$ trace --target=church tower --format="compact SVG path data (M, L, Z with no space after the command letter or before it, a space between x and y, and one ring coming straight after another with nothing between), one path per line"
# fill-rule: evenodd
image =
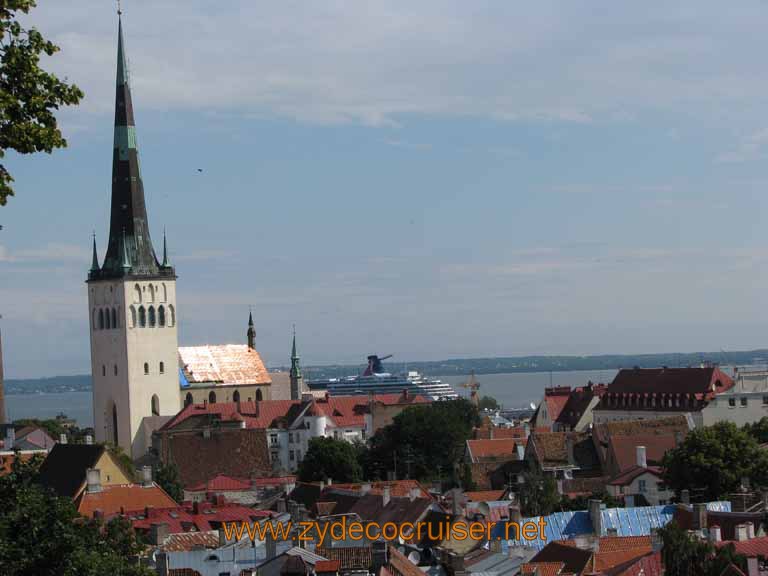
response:
M293 340L291 357L290 380L290 386L291 400L301 400L302 395L305 391L303 377L300 365L300 359L297 353L295 328L293 334Z
M97 440L120 445L134 459L146 453L149 440L142 432L142 419L151 416L176 414L180 408L175 270L168 261L164 235L163 262L158 261L151 241L139 161L131 96L121 21L118 32L116 93L110 227L107 249L104 261L100 266L94 236L92 265L87 279L93 387L94 432Z

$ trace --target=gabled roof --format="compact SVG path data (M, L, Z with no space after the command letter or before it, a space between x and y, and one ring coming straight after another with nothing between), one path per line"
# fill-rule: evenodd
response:
M177 506L176 502L161 488L153 482L152 486L145 487L138 484L103 486L101 491L92 493L85 491L80 496L76 505L79 513L87 517L93 517L96 511L100 511L106 518L130 510L137 510L147 507L165 508Z
M555 561L556 562L548 562L524 563L521 567L521 576L556 576L563 574L563 570L565 565L564 563Z
M191 492L206 491L244 491L251 490L251 484L248 480L235 478L220 474L202 483L201 483L186 489Z
M258 352L246 345L229 344L227 345L209 345L178 348L179 360L179 365L187 382L192 386L196 384L245 385L271 385L271 379Z
M86 481L86 473L88 469L94 467L105 450L103 445L91 444L56 444L40 467L39 480L41 484L52 489L60 496L75 497L84 485Z
M470 502L480 502L499 501L503 499L506 492L506 490L492 490L488 491L470 491L464 492L464 497Z
M677 442L674 434L644 434L632 436L611 436L609 440L609 448L612 452L619 471L623 472L637 466L637 446L644 446L646 450L646 459L649 464L660 465L667 451L675 448Z
M561 572L580 574L586 567L592 556L592 552L587 550L582 550L578 548L558 542L551 542L544 547L538 554L531 559L531 564L543 563L562 563Z
M219 535L217 529L212 531L181 533L170 534L162 544L161 546L164 551L174 552L187 551L204 548L205 549L214 549L219 547Z
M606 389L606 385L603 384L591 385L577 387L573 389L555 421L559 424L563 425L570 429L574 428L579 422L584 414L587 410L595 397L599 397Z
M590 469L595 468L600 464L590 435L586 432L550 432L540 433L531 434L529 441L532 445L537 459L542 467L559 467L574 466L579 468ZM569 443L572 447L571 454L569 454Z
M502 459L511 460L519 460L517 453L517 444L525 446L526 440L511 438L500 438L498 439L486 439L466 440L467 448L471 461L476 463L488 460L498 460Z
M226 502L217 504L210 502L195 503L165 508L152 508L129 511L125 513L135 529L144 531L148 531L152 524L161 523L167 524L169 534L194 531L198 532L209 531L217 527L221 522L255 522L271 517L271 513L267 511L256 510L243 506Z
M716 367L711 367L663 368L636 368L620 370L607 389L607 393L636 393L703 394L718 393L728 389L733 386L733 379Z
M642 467L636 465L624 471L610 480L609 484L615 486L626 486L632 483L637 478L645 474L650 474L658 478L662 478L662 469L656 466Z
M544 401L547 407L547 411L550 421L555 422L559 417L563 409L567 403L571 394L571 390L569 386L560 386L562 387L545 388L545 392Z
M763 514L759 512L736 512L716 510L717 511L708 510L707 515L707 527L719 526L721 530L721 538L724 540L735 540L736 526L749 522L753 523L755 527L759 526L762 522ZM680 504L675 507L674 514L674 520L680 527L686 530L693 529L693 506Z
M737 553L749 557L760 557L758 556L768 557L768 536L764 536L741 541L733 540L725 540L714 543L718 547L728 546L729 544L733 544Z
M621 566L618 566L608 573L611 576L663 576L664 570L660 552L651 552L639 558L637 558Z

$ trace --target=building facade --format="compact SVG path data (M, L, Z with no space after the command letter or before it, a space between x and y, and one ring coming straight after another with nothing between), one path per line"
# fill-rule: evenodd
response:
M151 240L145 198L141 176L132 103L121 22L118 33L116 93L110 227L106 255L100 264L94 237L92 265L87 279L93 388L94 433L97 441L117 444L134 457L142 456L147 448L139 431L143 417L175 414L179 408L179 381L177 361L177 331L176 274L167 257L167 251L164 244L162 262L158 260Z

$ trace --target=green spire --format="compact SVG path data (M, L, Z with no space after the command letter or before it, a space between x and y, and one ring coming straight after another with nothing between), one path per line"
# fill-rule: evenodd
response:
M290 375L292 379L296 379L301 378L300 358L297 353L296 338L295 326L294 325L293 333L293 337L291 359L291 366Z
M100 268L98 258L96 244L96 236L94 231L93 234L92 258L91 272L98 272Z
M167 251L167 247L166 232L164 227L163 234L163 256L162 267L165 267L164 268L169 266L168 261Z

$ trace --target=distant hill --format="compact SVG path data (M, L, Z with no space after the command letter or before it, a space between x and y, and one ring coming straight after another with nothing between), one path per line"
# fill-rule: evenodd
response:
M657 367L662 366L675 367L696 366L704 362L723 365L744 365L768 364L768 348L748 351L679 353L631 355L559 356L535 356L455 359L437 361L385 362L385 368L393 372L400 372L405 368L418 371L431 376L465 375L473 372L480 374L527 372L548 372L594 370L613 370L637 366L642 367ZM91 390L91 375L79 375L34 379L5 380L5 394L27 394L52 393ZM324 365L304 367L305 375L310 379L342 377L361 373L366 365Z

